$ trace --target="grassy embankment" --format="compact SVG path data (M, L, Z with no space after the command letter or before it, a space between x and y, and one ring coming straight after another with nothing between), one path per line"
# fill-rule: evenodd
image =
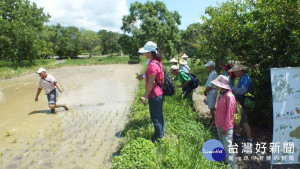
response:
M144 92L144 81L140 81L135 99L131 107L131 110L128 121L123 132L123 137L120 143L121 151L119 156L114 157L113 162L114 168L194 168L229 168L223 163L207 161L202 154L202 146L205 141L216 137L215 131L210 129L205 120L199 117L197 113L193 111L188 102L180 99L181 90L176 89L176 95L165 97L164 108L164 112L166 133L165 138L154 144L151 141L151 135L155 132L150 117L148 107L140 103L139 98ZM204 66L197 66L194 63L195 67L193 71L199 78L202 85L205 81L207 74ZM164 68L171 66L165 63L164 63Z
M64 66L86 65L108 64L127 63L129 62L129 57L127 56L115 56L109 57L105 56L95 57L94 56L91 58L67 59L65 61L53 59L41 59L35 60L32 64L26 61L23 64L23 66L17 66L19 67L14 66L12 62L6 61L0 61L0 80L3 79L8 79L14 77L23 75L33 73L37 71L39 67L43 67L47 70L48 69L58 68ZM61 62L56 62L58 61L63 61Z

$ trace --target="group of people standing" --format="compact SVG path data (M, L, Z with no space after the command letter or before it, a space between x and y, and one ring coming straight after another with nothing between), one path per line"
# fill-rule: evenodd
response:
M244 72L247 68L239 62L235 62L233 66L229 65L223 66L224 74L226 75L218 75L215 69L215 61L208 61L205 65L209 75L205 85L204 95L206 96L205 102L208 106L212 117L211 122L215 123L217 130L217 134L220 141L224 146L227 155L225 161L235 168L235 159L233 154L233 159L229 160L228 157L229 153L228 146L232 144L233 138L237 139L239 141L243 140L240 134L240 124L244 127L247 137L246 142L252 144L253 142L249 125L247 121L247 113L248 109L244 106L243 109L241 123L239 124L234 124L233 116L236 110L236 106L237 102L242 102L245 94L251 92L251 81L249 76ZM144 54L149 61L145 75L146 82L145 87L146 89L144 94L140 99L144 104L147 98L148 100L151 120L154 124L155 132L151 140L154 142L158 139L164 137L165 131L163 108L164 97L162 89L157 85L156 80L162 85L164 75L161 52L158 48L156 43L149 41L143 47L139 49L139 53ZM193 90L189 89L188 85L191 81L191 78L186 74L190 72L188 56L184 54L179 62L180 66L179 68L178 61L174 58L170 60L171 64L170 72L175 76L174 80L178 80L181 84L176 87L182 88L185 97L191 97ZM234 85L234 77L240 77L236 88Z
M236 61L233 66L231 65L225 65L222 67L225 75L218 75L215 69L215 64L213 61L209 61L206 65L205 63L206 68L209 73L209 76L206 83L206 89L204 93L206 97L207 104L210 110L212 117L211 121L214 121L217 129L217 134L220 141L223 145L227 155L225 161L235 168L235 161L234 154L231 160L228 159L229 154L229 150L228 146L232 144L233 138L235 138L239 143L242 139L242 136L240 134L240 124L242 125L243 126L247 136L246 143L249 144L253 144L250 127L247 121L247 114L248 108L243 106L241 121L239 124L234 124L233 116L236 111L237 102L242 103L244 99L246 93L251 92L251 80L249 76L245 73L246 67L241 64L241 62ZM239 80L236 87L234 85L234 78L239 76ZM235 128L235 133L232 132Z

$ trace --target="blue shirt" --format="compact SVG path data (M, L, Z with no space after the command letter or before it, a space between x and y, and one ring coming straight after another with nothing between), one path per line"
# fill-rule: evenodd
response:
M244 73L240 78L238 82L237 87L235 87L231 86L232 89L234 93L236 98L239 99L243 98L245 94L251 92L251 80L249 76L245 73Z

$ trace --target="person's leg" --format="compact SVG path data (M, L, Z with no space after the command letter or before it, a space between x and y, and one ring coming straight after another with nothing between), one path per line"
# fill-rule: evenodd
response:
M70 110L69 109L65 104L57 104L56 103L55 108L62 107L66 110Z
M48 95L47 93L48 105L51 111L51 113L55 113L56 101L57 100L56 95L57 94L55 90L56 89L52 90Z
M236 163L235 154L233 153L229 153L229 145L232 145L233 135L233 129L229 129L228 131L227 129L226 135L222 135L222 141L223 141L222 143L224 147L225 153L226 151L226 156L225 161L226 163L231 165L231 167L235 169L236 167Z
M252 142L251 131L250 127L247 121L247 115L248 109L244 107L243 108L242 117L241 122L244 129L246 133L247 138L249 141L249 138Z
M55 104L50 104L52 103L48 104L49 107L51 111L51 113L55 113L55 106L56 108Z
M243 126L245 130L247 137L247 139L252 139L250 126L249 125L248 123L242 123Z
M215 120L215 109L210 109L210 112L212 117L211 122L214 122Z
M207 101L208 107L210 110L211 115L212 119L211 117L211 122L214 122L215 120L215 107L216 103L217 91L216 89L211 89L213 90L208 91L207 96Z
M162 110L163 100L163 96L159 96L154 98L149 98L148 102L149 104L149 106L150 116L154 126L155 131L154 136L155 141L157 137L162 138L164 135L164 119Z

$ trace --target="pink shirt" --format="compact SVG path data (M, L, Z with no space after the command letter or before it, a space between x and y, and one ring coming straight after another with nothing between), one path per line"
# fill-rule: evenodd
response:
M148 79L148 75L155 75L157 80L161 84L163 80L163 68L162 63L154 59L153 60L152 59L148 65L147 69L145 73L145 79L146 87L147 89ZM156 97L162 95L163 93L162 89L155 83L154 83L153 87L150 93L149 92L148 98L151 98Z
M234 127L234 121L233 116L236 110L236 103L235 96L233 95L231 90L228 90L223 96L218 98L217 103L215 115L215 123L217 127L221 127L222 129L226 131Z

